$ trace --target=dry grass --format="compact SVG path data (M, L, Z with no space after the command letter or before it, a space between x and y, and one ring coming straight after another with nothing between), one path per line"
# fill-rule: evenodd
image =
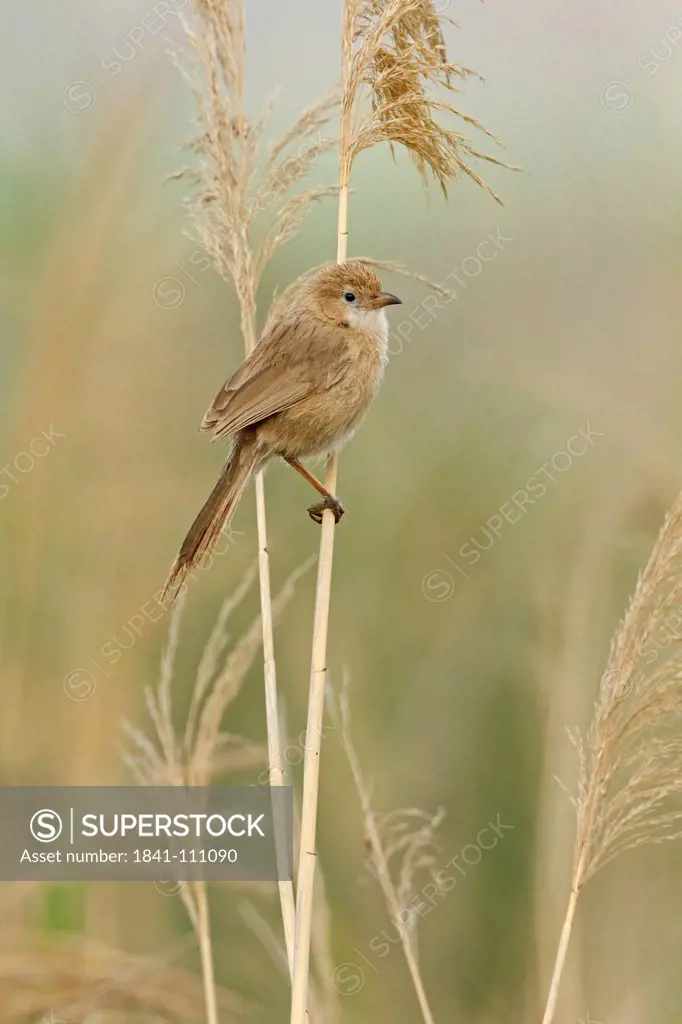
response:
M123 1015L129 1022L154 1020L177 1024L200 1019L202 1015L202 988L194 976L166 958L136 956L98 945L74 940L57 944L27 943L25 938L0 951L0 1001L3 1024L23 1024L40 1020L79 1024L97 1014L112 1013ZM249 1005L238 996L220 989L215 995L224 1021L245 1020Z
M227 629L231 614L244 599L255 582L255 566L246 573L233 594L224 601L204 648L192 687L192 696L184 728L178 733L175 721L172 694L174 668L184 604L183 594L171 612L168 641L163 654L159 681L156 688L146 687L145 696L155 734L152 738L128 723L125 727L131 744L124 757L140 785L209 786L218 775L262 766L267 757L267 748L261 744L224 731L222 725L225 712L238 696L262 646L261 619L258 615L239 640L227 651L230 636ZM273 602L273 613L276 620L293 596L296 584L312 563L307 562L292 573Z
M333 719L338 727L362 809L366 845L368 850L368 867L379 883L393 924L399 935L404 955L419 1004L424 1024L434 1024L434 1018L428 1001L419 963L417 940L418 914L407 911L417 889L416 877L425 870L436 880L437 830L445 816L442 810L431 816L417 807L378 815L372 809L370 789L363 774L351 733L351 717L347 686L343 687L339 708L332 694L330 701Z
M682 741L678 737L682 719L682 648L679 630L682 619L682 494L671 508L615 638L600 686L586 742L573 735L580 757L580 782L576 801L577 827L571 892L543 1021L548 1024L553 1020L578 897L593 874L623 852L643 844L661 843L682 836L682 810L674 799L682 792Z

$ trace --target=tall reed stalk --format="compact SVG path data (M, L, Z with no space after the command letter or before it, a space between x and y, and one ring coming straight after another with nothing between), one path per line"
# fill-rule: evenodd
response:
M268 749L269 781L271 786L283 786L285 782L279 721L279 711L272 608L264 475L262 471L256 475L255 484L258 556L263 653L266 725ZM293 967L295 924L295 900L292 879L279 879L278 888L286 951L290 974L293 979ZM255 300L246 306L242 305L242 320L246 357L250 354L256 343ZM279 832L275 837L276 842L280 841ZM279 855L276 863L281 864L282 859Z
M341 53L342 80L337 247L337 263L346 261L348 248L348 199L350 175L354 159L359 153L383 140L404 145L425 179L428 168L447 194L447 182L463 171L491 191L466 162L467 155L496 161L472 149L465 137L440 125L433 115L439 110L462 116L451 104L430 98L426 86L437 85L453 90L455 76L466 77L471 71L448 63L440 18L431 0L344 0ZM304 1024L309 980L311 932L312 928L321 747L335 528L334 515L328 510L323 514L313 626L311 669L304 767L303 796L297 886L295 950L290 1024ZM335 494L338 476L338 454L330 455L325 486ZM425 1020L432 1020L426 1003ZM481 127L467 117L466 122Z
M324 510L322 522L313 625L312 653L306 736L297 890L294 970L292 980L291 1024L305 1023L309 979L310 946L312 929L316 850L316 836L320 762L323 725L327 649L335 532L335 519L331 510ZM343 159L348 149L350 111L346 102L352 53L348 32L344 32L342 63L343 100L341 117L339 202L338 206L337 263L345 262L347 254L348 232L348 182L350 167ZM336 495L338 475L338 454L333 452L328 463L325 483L328 491Z

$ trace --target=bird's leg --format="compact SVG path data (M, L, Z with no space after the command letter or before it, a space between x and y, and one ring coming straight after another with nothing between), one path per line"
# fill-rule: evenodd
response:
M333 513L337 525L345 511L339 499L330 492L297 458L285 458L289 465L293 468L317 490L323 497L322 501L309 507L307 511L312 519L321 525L323 510L330 509Z
M286 457L285 460L293 468L323 496L327 498L332 498L333 496L323 484L297 459L292 457L290 458Z

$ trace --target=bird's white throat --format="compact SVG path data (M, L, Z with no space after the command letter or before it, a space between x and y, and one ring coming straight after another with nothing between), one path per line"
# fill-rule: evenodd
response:
M382 361L386 362L388 355L388 339L389 335L387 318L384 309L367 310L357 307L348 310L348 322L351 327L371 333L376 339L381 352Z

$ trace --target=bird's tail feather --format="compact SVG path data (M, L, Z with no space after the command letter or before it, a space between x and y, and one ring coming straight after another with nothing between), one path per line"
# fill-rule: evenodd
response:
M187 576L193 571L203 557L214 545L231 519L252 473L262 460L257 444L250 439L246 440L239 438L235 443L215 486L191 527L184 541L164 587L163 597L172 592L174 601Z

